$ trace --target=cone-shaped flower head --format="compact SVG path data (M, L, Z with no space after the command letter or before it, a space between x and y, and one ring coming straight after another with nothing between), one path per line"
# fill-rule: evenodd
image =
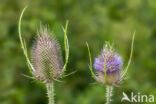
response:
M107 46L107 44L106 44L101 53L97 58L95 58L93 67L97 70L97 80L101 83L103 84L114 85L120 82L121 78L121 69L123 64L122 57L120 56L112 50L112 48Z
M62 62L62 57L60 53L60 49L59 45L52 35L47 31L47 28L43 27L38 34L38 36L32 48L32 63L35 70L34 75L40 80L44 82L50 82L54 79L56 79L61 75L63 67Z

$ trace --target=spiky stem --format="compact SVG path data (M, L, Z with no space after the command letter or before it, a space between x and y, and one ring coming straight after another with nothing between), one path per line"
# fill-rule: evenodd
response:
M107 86L106 89L106 96L107 100L106 104L110 104L111 100L112 92L113 89L112 86Z
M49 103L47 104L54 104L55 100L54 102L54 85L52 81L51 83L47 83L47 92L49 100Z

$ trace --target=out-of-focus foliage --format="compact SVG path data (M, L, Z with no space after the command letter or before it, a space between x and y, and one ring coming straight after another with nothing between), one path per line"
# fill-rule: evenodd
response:
M56 37L59 41L62 47L63 53L63 36L62 25L65 25L65 21L68 19L70 23L68 30L68 34L70 46L70 56L67 73L70 73L76 70L77 72L67 77L60 82L56 82L55 85L56 100L57 104L103 104L105 101L105 87L94 83L88 68L89 60L87 50L85 43L87 41L90 45L92 56L96 57L99 53L105 42L105 41L109 41L114 44L116 51L122 55L125 65L127 64L129 56L132 33L136 30L136 36L134 46L134 54L127 79L121 83L118 87L114 88L113 99L112 104L120 104L123 91L129 94L133 91L136 95L139 91L142 94L152 94L156 96L156 46L156 0L0 0L0 104L47 104L47 99L45 86L35 80L25 77L23 74L31 76L28 69L21 47L20 42L18 37L17 26L20 13L24 6L29 5L24 15L22 22L22 34L26 41L28 48L29 56L31 52L31 47L35 39L37 29L39 29L40 24L49 24L49 29L55 33Z

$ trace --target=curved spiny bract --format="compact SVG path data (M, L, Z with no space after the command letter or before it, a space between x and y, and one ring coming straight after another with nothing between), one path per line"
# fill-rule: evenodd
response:
M47 29L48 28L42 27L40 31L40 33L38 33L38 36L35 43L34 44L32 48L32 55L31 53L32 58L32 62L35 70L34 75L40 80L46 83L48 83L52 81L53 79L57 79L61 75L63 67L62 58L60 51L60 49L59 45L56 40L55 40L53 36L50 35Z

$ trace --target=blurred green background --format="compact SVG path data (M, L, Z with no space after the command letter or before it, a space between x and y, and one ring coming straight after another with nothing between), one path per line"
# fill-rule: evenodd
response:
M42 83L26 77L23 74L31 76L27 67L25 58L23 54L18 36L18 22L19 16L23 8L28 4L28 7L24 14L22 22L22 35L26 41L30 55L31 47L35 39L37 30L39 27L40 23L49 25L49 29L55 33L57 40L61 43L62 52L64 52L63 41L63 32L61 26L64 26L67 19L69 20L68 36L70 47L70 55L68 67L66 74L76 71L77 72L61 80L63 82L55 82L55 92L56 94L55 99L57 104L104 104L105 100L105 86L98 85L92 78L88 67L89 61L87 49L85 42L87 41L90 46L93 59L97 56L105 43L105 41L109 41L110 43L114 43L116 51L124 58L124 68L127 63L129 58L131 40L133 32L136 31L136 34L134 46L134 53L131 66L130 66L127 79L114 88L112 100L113 98L112 104L121 104L122 92L124 91L130 96L131 92L150 95L151 94L156 97L156 0L0 0L0 104L48 104L47 98L46 89ZM124 102L124 104L130 104L132 103ZM136 103L139 104L148 104L146 103Z

